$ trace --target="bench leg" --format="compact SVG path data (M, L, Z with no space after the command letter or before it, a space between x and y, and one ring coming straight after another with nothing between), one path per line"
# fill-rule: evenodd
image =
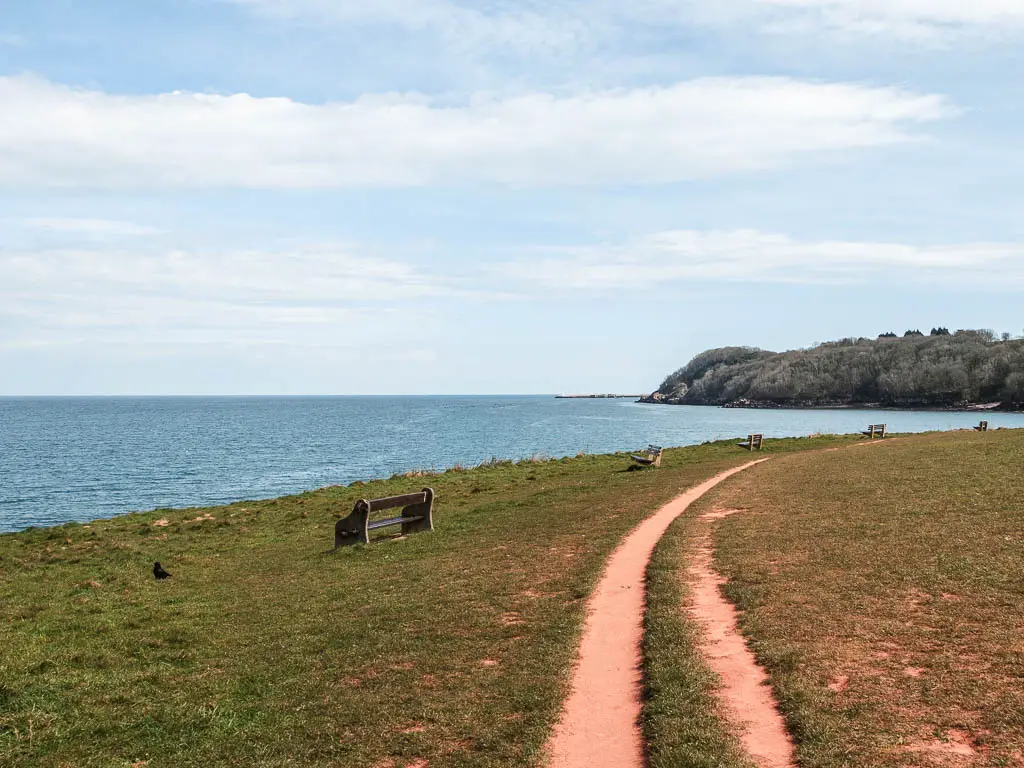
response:
M347 545L359 543L368 544L369 540L368 524L369 506L366 501L359 501L350 515L337 521L335 527L335 549Z
M432 518L432 512L433 490L425 487L424 492L427 498L425 502L408 506L402 509L402 517L420 517L420 519L402 523L401 530L403 535L410 533L429 531L433 531Z

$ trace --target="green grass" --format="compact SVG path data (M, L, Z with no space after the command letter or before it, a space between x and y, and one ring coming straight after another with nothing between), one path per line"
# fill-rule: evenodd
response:
M750 457L729 442L666 451L662 469L631 471L626 455L489 465L435 476L399 478L211 509L168 510L0 536L0 766L128 766L148 759L148 768L200 766L409 766L533 766L560 708L582 621L584 604L610 551L641 519L687 487ZM417 490L427 483L436 489L435 532L331 552L334 519L350 512L354 500ZM782 452L840 442L846 438L776 441L769 449ZM161 561L174 578L157 583L149 572L153 560Z
M974 748L973 766L1021 766L1024 759L1024 433L1017 431L936 435L841 451L780 457L743 475L704 498L699 506L720 505L748 510L717 523L718 565L729 579L727 594L743 611L742 627L769 673L797 745L801 767L963 765L941 751L961 743Z

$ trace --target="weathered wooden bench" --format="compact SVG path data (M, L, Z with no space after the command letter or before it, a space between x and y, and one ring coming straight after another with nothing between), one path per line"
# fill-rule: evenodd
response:
M868 430L861 433L871 439L878 437L881 438L885 438L886 434L886 424L875 424L869 425Z
M763 444L763 434L750 434L745 442L736 443L738 446L750 451L757 450L762 450Z
M662 446L649 445L647 450L646 455L631 455L631 459L641 465L646 466L660 467L663 450Z
M981 421L978 426L974 427L974 431L986 432L988 431L989 421Z
M355 503L353 511L348 516L337 521L335 528L335 549L342 546L358 543L369 544L369 531L400 524L402 534L433 530L432 519L432 505L434 494L433 489L425 488L422 492L370 500L360 500ZM402 507L400 516L381 520L369 521L370 516L373 512L390 509Z

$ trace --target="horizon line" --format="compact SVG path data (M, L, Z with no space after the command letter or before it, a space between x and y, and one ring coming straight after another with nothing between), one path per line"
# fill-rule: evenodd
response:
M283 394L261 393L102 393L76 394L0 394L0 399L57 398L167 398L175 397L184 398L311 398L319 397L326 398L355 397L363 398L376 397L551 397L557 397L567 393L559 392L506 392L500 393L473 392L469 393L299 393Z

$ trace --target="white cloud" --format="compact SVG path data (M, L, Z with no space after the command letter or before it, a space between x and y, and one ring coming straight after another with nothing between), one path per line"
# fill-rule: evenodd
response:
M455 281L422 273L410 265L382 259L360 257L326 247L284 252L220 252L88 250L0 250L0 345L130 341L150 343L180 342L234 344L288 343L297 347L365 345L387 333L396 336L413 334L426 313L421 304L442 297L474 298L474 292L460 288Z
M495 269L496 277L538 290L603 292L648 289L686 281L734 281L776 283L857 282L882 277L905 282L921 280L995 285L1024 284L1024 244L975 243L941 246L919 246L882 242L802 241L783 235L750 230L708 231L681 230L658 233L626 244L567 249L540 259L502 264Z
M123 221L100 219L72 218L32 218L24 221L24 225L30 229L64 233L84 236L96 239L102 239L111 237L140 236L160 234L161 230L151 227Z
M428 33L443 41L448 50L483 53L489 48L509 48L537 52L540 48L549 51L590 45L598 35L598 30L607 27L606 13L579 1L546 3L535 0L494 0L482 5L439 0L310 0L223 0L274 17L293 20L309 20L347 26L375 25L396 27L415 34Z
M932 40L970 32L1005 34L1024 30L1024 5L1018 0L738 0L635 0L627 4L614 0L517 0L492 0L484 4L442 0L222 0L280 18L331 23L346 26L378 25L401 29L414 34L432 36L444 42L446 50L485 55L494 49L560 54L595 50L599 47L628 46L631 28L637 25L683 30L696 24L729 25L751 23L773 33L812 35L828 30L857 35L882 35L914 40Z
M178 92L152 96L119 96L61 86L33 77L0 77L0 184L27 186L215 186L282 187L398 186L477 182L522 185L663 183L782 166L823 153L887 146L918 139L917 126L949 116L953 111L942 97L863 85L815 83L782 78L699 79L667 87L590 92L561 98L539 92L501 99L481 95L460 106L438 106L419 95L366 96L353 102L307 105L284 98L256 98L243 94L227 96Z
M908 38L937 38L959 33L983 30L1003 32L1024 29L1024 5L1018 0L878 0L753 0L754 5L784 13L778 19L780 29L811 30L823 27L861 34L885 34Z
M498 264L483 258L472 271L429 272L399 261L359 256L328 246L269 252L265 251L47 250L0 249L0 349L122 345L154 353L170 345L227 348L283 347L332 351L345 350L373 358L385 347L409 351L438 341L439 328L465 314L466 306L501 300L529 300L678 289L688 283L729 282L778 283L942 283L952 287L1019 290L1024 284L1024 244L995 243L919 246L898 243L807 240L753 230L719 231L676 230L657 233L621 244L544 249L520 254L515 262Z
M972 37L988 42L1000 38L1012 39L1024 32L1024 5L1017 0L979 0L973 3L962 0L690 0L681 6L671 0L647 0L655 15L662 13L684 23L698 23L731 30L744 26L783 36L795 36L818 40L824 34L828 45L839 41L854 42L861 38L874 37L928 45L962 40Z

